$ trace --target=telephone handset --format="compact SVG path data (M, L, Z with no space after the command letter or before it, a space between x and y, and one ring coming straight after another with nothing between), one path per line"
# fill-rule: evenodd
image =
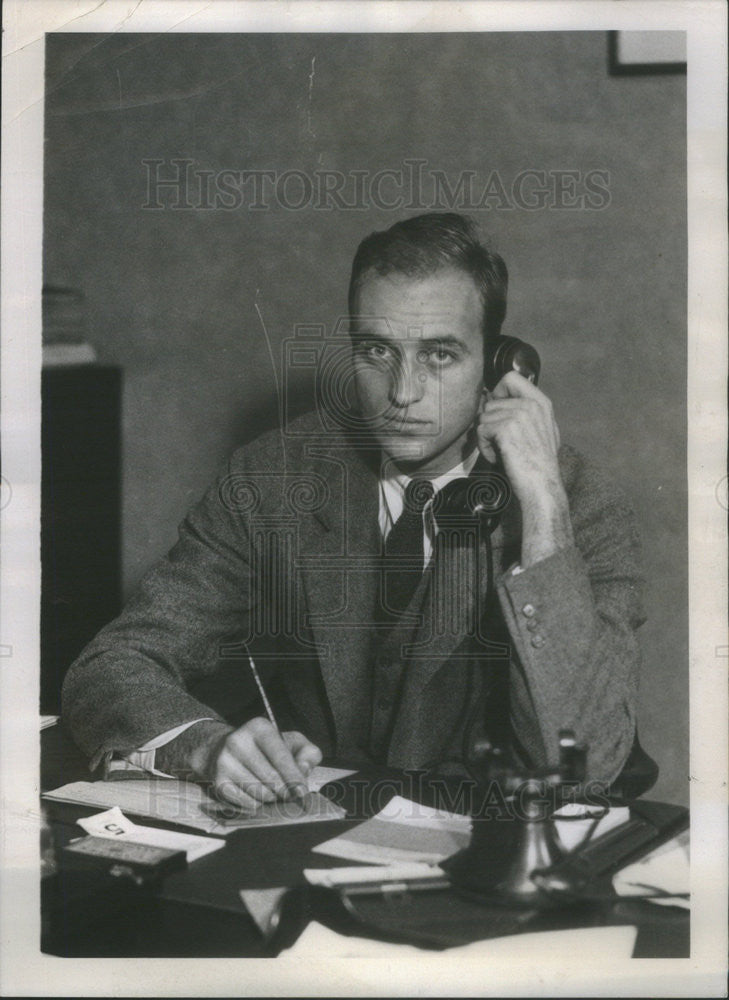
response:
M484 381L487 389L493 389L503 376L513 370L519 373L536 385L538 381L541 365L539 354L533 346L517 338L508 336L499 336L495 341L490 351L487 352L484 364Z
M452 481L438 494L434 507L436 517L440 514L442 519L476 518L490 531L496 527L501 513L508 503L511 493L508 481L502 472L493 469L482 471L477 466L470 477ZM515 337L499 336L486 356L484 366L484 381L486 388L493 389L503 376L510 371L516 371L531 382L537 384L541 366L539 354L533 346Z

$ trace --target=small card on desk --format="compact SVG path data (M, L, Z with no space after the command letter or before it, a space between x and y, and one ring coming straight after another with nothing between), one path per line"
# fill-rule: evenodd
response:
M78 819L77 823L91 836L134 843L176 851L184 851L188 862L192 862L223 847L226 842L222 839L185 833L135 824L125 816L117 806L101 813Z

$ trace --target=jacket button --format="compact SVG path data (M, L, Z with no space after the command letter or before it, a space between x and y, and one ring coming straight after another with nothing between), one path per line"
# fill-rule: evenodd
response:
M528 603L523 606L522 611L525 616L529 618L533 617L535 614L535 607L531 604Z
M536 618L532 618L527 620L526 624L526 628L531 631L534 631L539 628L539 623Z
M536 634L532 637L531 642L532 646L536 648L541 648L545 643L544 637L540 634Z

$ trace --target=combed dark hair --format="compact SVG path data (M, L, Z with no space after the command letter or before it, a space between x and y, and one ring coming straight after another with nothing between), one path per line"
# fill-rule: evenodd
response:
M454 267L470 275L479 289L484 308L483 329L485 341L490 341L498 336L506 314L508 275L506 265L499 255L490 251L480 242L477 229L472 220L456 213L427 213L397 223L385 231L374 232L361 241L353 261L348 298L350 315L355 315L355 294L368 273L373 271L382 276L394 273L415 277L425 277L444 267Z

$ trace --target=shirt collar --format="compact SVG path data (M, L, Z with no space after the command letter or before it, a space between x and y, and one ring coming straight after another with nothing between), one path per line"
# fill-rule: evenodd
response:
M405 490L412 477L399 472L386 476L382 476L380 480L380 527L384 536L388 529L398 518L402 512L404 505L404 496ZM452 480L469 476L478 458L478 448L475 448L463 461L431 481L436 493ZM433 501L429 501L425 506L426 512L431 506Z
M479 454L478 448L474 448L472 452L462 461L452 468L434 479L430 480L436 494L448 483L455 479L468 477L473 469ZM396 492L400 497L404 496L404 492L412 478L403 473L397 472L380 478L386 493Z

